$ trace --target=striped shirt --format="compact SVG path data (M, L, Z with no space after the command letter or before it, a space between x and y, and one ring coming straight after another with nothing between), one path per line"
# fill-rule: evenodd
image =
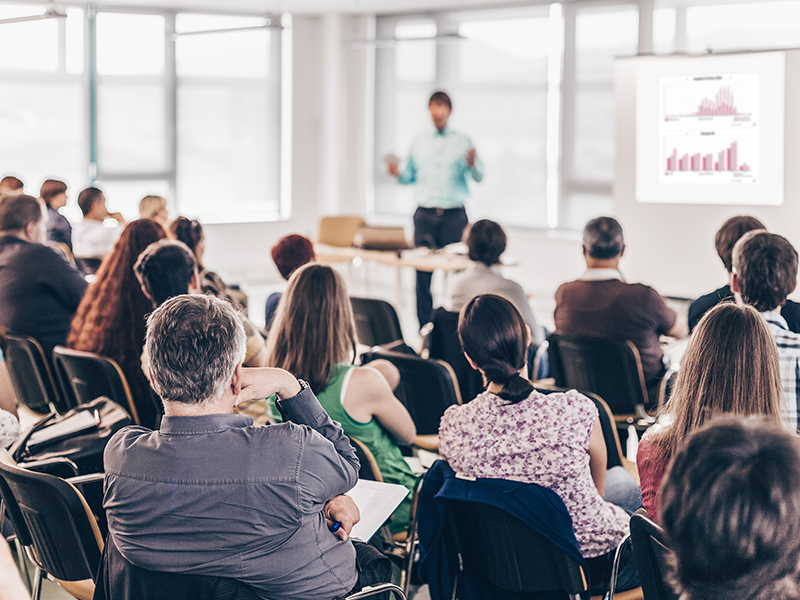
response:
M800 423L798 419L798 402L800 402L800 335L789 330L786 320L779 313L772 311L766 311L761 313L767 322L770 330L777 344L781 374L782 385L784 393L784 403L782 409L783 418L787 429L793 432L800 429Z

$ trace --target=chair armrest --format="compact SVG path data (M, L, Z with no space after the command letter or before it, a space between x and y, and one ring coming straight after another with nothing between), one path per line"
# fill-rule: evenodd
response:
M386 583L373 586L368 586L356 593L347 596L345 600L360 600L364 598L374 597L387 592L393 592L395 599L406 600L406 596L405 595L400 587L390 583Z
M54 466L59 466L66 467L69 469L77 476L79 472L77 465L72 461L64 457L57 457L53 458L19 463L16 465L21 468L33 471L49 473L45 467Z
M91 474L81 475L73 477L66 479L66 481L74 485L78 486L82 484L100 481L104 481L104 473L93 473Z

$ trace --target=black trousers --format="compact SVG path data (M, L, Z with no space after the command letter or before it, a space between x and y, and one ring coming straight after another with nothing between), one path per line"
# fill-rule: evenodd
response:
M443 209L418 207L414 215L414 238L415 246L427 247L433 249L441 248L449 244L461 241L464 229L468 223L466 212L463 206L457 208ZM432 272L422 271L416 271L416 280L417 314L420 326L428 322L433 311L433 303L431 289Z

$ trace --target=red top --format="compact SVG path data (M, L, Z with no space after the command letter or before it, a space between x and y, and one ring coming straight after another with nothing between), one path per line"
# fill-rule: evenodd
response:
M657 449L645 438L638 444L637 464L644 507L651 519L660 525L659 494L661 485L668 463L669 459L659 454Z

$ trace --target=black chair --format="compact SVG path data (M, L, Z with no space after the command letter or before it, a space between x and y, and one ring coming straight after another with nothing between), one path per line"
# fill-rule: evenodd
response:
M516 517L491 505L447 499L445 511L448 528L458 555L459 575L467 571L503 590L520 593L531 593L559 592L574 600L578 600L588 587L587 578L580 563L527 524Z
M84 276L93 275L96 273L102 263L103 258L78 257L74 258L76 264Z
M551 375L555 378L555 386L594 392L606 401L617 421L636 424L645 428L655 420L647 414L648 392L638 351L633 342L585 336L567 336L552 333L548 338Z
M348 436L349 441L356 452L356 455L359 460L360 464L358 477L365 480L383 482L383 478L376 460L374 456L367 446L359 440Z
M256 600L258 597L249 586L233 579L211 576L153 571L135 566L121 555L114 541L113 535L109 535L100 566L94 600Z
M644 594L644 600L677 600L681 596L676 593L670 584L667 575L667 565L674 555L668 546L664 530L648 517L645 509L641 509L632 515L630 523L631 537L639 575Z
M357 337L359 343L370 347L390 344L403 338L401 327L395 308L389 303L382 300L372 298L350 297L355 320Z
M13 390L18 401L34 413L43 414L54 413L59 414L67 412L72 407L61 398L44 352L40 344L34 338L27 336L5 335L4 340L4 354Z
M94 585L103 548L103 541L95 519L82 495L73 485L97 480L102 474L75 477L67 480L43 473L38 473L13 465L5 454L0 459L0 494L7 509L19 541L36 568L33 582L32 599L38 600L41 593L41 585L45 576L56 581L71 594L80 600L90 600L94 591Z
M112 359L93 353L69 349L62 346L56 346L53 351L53 358L57 373L63 378L62 387L70 389L79 403L85 403L101 396L105 396L128 410L134 423L141 424L132 394L124 374L118 364Z
M457 331L459 314L440 307L433 311L430 323L423 328L426 332L426 345L428 352L428 357L443 360L451 366L457 378L463 401L467 402L473 399L484 390L483 379L479 371L473 369L466 359L462 350Z
M398 398L407 408L415 424L418 437L414 444L430 450L438 450L438 434L441 417L450 405L461 404L462 400L455 375L451 367L443 361L432 359L423 359L417 356L393 351L377 347L361 356L362 364L378 359L388 360L397 367L400 373L400 384L395 392Z

